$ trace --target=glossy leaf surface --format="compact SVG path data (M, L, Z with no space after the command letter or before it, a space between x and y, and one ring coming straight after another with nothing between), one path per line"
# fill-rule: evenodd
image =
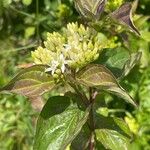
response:
M77 105L76 100L72 99L71 97L61 96L55 96L57 97L52 97L48 100L43 109L38 120L37 125L35 142L34 147L35 150L64 150L67 146L78 134L85 123L87 121L89 112L90 109L88 107L85 111Z
M119 47L120 48L108 49L103 50L99 58L96 62L96 63L105 65L109 70L110 68L110 71L114 74L116 78L120 77L122 73L122 70L125 64L129 59L130 57L129 53L125 48Z
M124 136L116 131L115 130L103 129L98 129L94 132L96 132L96 136L98 141L99 141L104 145L106 149L117 150L127 150L129 146L129 139Z

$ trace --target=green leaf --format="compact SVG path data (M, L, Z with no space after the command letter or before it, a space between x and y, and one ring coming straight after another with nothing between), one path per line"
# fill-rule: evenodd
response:
M126 62L130 57L129 53L125 48L121 47L117 48L111 49L107 49L103 50L103 51L100 56L99 58L96 62L96 63L105 65L117 78L121 76L122 72L122 70Z
M134 32L138 35L140 35L139 31L138 30L135 26L132 20L132 13L135 9L135 7L136 3L126 2L128 3L126 3L122 5L116 10L110 14L110 17L115 20L115 21L128 27Z
M79 100L70 97L62 96L58 96L54 97L51 97L45 105L41 113L37 123L36 134L35 140L34 147L35 150L64 150L68 144L70 144L75 137L76 137L87 120L88 119L89 111L91 109L87 108L86 110L81 109L83 108L79 106L78 107L77 102Z
M121 77L127 76L132 68L137 64L138 64L140 60L142 55L141 54L143 53L140 52L135 53L131 54L130 58L125 64L122 72L122 76Z
M145 41L150 42L150 32L148 31L141 31L141 36Z
M121 118L115 117L104 117L103 115L99 114L100 113L96 110L100 109L95 107L97 107L96 105L98 104L94 104L94 107L96 111L94 114L95 122L95 128L98 129L107 129L114 130L125 136L129 138L131 138L133 135L129 128L127 123ZM97 101L96 103L98 103Z
M72 141L71 146L71 150L73 149L74 150L84 150L88 148L88 143L90 142L89 139L90 135L91 137L91 132L87 123L82 127L82 129L75 139Z
M32 0L22 0L22 2L24 5L29 6L32 2Z
M12 0L2 0L2 3L4 7L8 7L12 2Z
M28 39L35 34L35 27L29 26L31 27L27 27L25 30L25 35L24 35L26 39Z
M54 88L55 84L53 79L52 76L46 73L45 74L45 70L46 66L42 65L37 65L30 67L23 70L10 81L5 87L0 90L3 91L9 91L13 93L21 94L26 96L31 97L31 98L40 96L46 92L52 90L50 89Z
M97 129L95 130L96 134L97 140L101 142L105 147L106 149L117 150L127 150L129 146L129 139L124 136L118 132L114 130L104 129Z
M86 18L91 19L96 18L94 19L99 19L99 18L101 14L104 10L105 5L106 1L107 0L97 0L99 1L95 0L90 1L92 0L75 0L75 6L78 11L82 16Z
M118 96L122 98L135 106L137 105L135 103L129 94L121 87L114 76L111 72L111 71L107 69L107 68L102 65L95 64L91 64L84 68L80 71L78 72L77 77L77 81L82 84L89 87L94 87L100 90L105 90L117 95Z
M125 131L123 132L130 136L132 136L132 134L128 126L124 121L123 119L115 117L113 117L114 122L119 126L122 131Z

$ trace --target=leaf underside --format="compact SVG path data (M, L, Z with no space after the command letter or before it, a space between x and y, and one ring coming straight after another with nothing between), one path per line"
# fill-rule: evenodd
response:
M99 19L100 16L104 10L105 5L106 1L107 0L98 0L100 1L94 0L89 1L87 0L75 0L75 4L76 8L81 15L86 18L92 19L94 18Z
M128 27L134 32L138 35L140 35L139 31L138 30L135 26L132 20L132 13L134 2L133 4L130 2L128 2L124 4L119 8L112 13L111 12L110 17L116 21L116 22L120 22L119 23L124 25Z
M107 69L107 68L102 65L95 64L91 64L84 68L80 71L78 73L76 78L78 82L86 86L90 87L94 87L100 90L105 90L114 94L122 98L135 106L137 105L135 103L129 94L120 86L115 77L111 72L111 71Z
M42 65L37 65L24 69L9 82L5 87L0 90L3 91L8 91L14 93L20 94L25 96L33 98L36 97L40 96L44 93L54 88L55 84L53 79L52 76L46 73L45 74L45 70L46 66Z

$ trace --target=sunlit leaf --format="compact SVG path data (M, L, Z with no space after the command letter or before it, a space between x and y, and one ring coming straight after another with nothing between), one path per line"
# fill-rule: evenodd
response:
M25 35L24 35L26 39L27 39L34 35L35 33L35 27L27 27L25 30Z
M88 118L89 112L90 109L88 108L85 110L81 107L77 105L77 100L71 97L61 96L55 96L57 97L52 97L48 100L43 109L41 113L37 123L36 136L34 145L34 149L37 150L64 150L72 141L78 134Z
M32 2L32 0L22 0L22 3L27 6L31 4Z
M105 147L106 149L117 150L127 150L129 146L129 139L118 132L114 130L104 129L97 129L95 130L96 134L97 140L102 143Z
M44 93L54 88L55 84L53 79L52 76L46 73L45 72L45 66L43 65L37 65L24 69L9 82L5 87L0 90L3 91L10 91L10 92L19 94L24 95L28 97L34 98L40 96Z
M113 119L117 126L118 125L123 132L124 130L124 134L125 132L127 135L132 136L131 132L128 126L123 119L115 117L113 117Z
M111 72L111 71L107 69L107 68L102 65L94 64L90 65L89 65L78 72L77 77L77 81L82 84L89 87L94 87L101 90L105 90L110 92L124 99L135 106L137 105L135 103L129 94L121 87L114 76Z

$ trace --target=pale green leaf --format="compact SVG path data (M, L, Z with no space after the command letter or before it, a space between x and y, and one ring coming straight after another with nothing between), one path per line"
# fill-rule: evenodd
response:
M104 129L97 129L95 130L96 134L97 140L102 143L105 147L106 149L115 150L128 150L129 144L129 139L118 132L114 130Z
M25 38L27 39L34 35L35 33L35 27L30 26L32 27L27 27L25 30Z
M22 0L22 3L27 6L31 4L32 2L32 0Z

